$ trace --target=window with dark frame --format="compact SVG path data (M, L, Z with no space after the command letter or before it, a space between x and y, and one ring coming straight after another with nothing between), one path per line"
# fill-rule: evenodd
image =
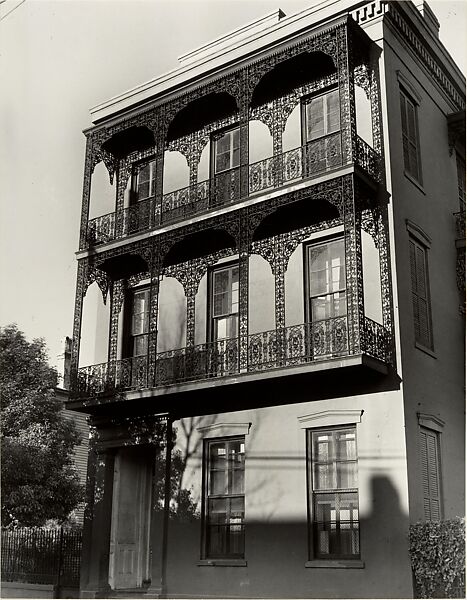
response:
M358 491L358 475L356 433L355 426L338 427L318 430L309 429L307 442L309 469L309 512L311 521L310 536L310 559L360 559L360 549Z
M148 350L149 313L149 288L135 290L131 297L131 318L129 324L129 340L128 349L131 357L136 357L146 355Z
M441 519L441 506L439 444L439 433L423 427L421 427L419 432L422 488L424 517L427 521L437 521Z
M238 264L233 265L219 266L211 271L211 294L209 306L210 314L211 341L217 341L223 339L232 339L238 337L239 284L239 271Z
M312 352L321 356L343 354L347 349L347 308L345 262L345 247L343 238L321 242L313 243L306 246L306 261L307 321L311 327L311 338L314 347Z
M309 142L336 132L340 130L340 116L339 93L337 89L335 89L309 99L304 105L304 119L305 123L304 134L304 141Z
M135 166L133 173L133 181L132 186L134 194L134 201L137 202L143 201L155 197L155 184L156 162L154 159L140 163Z
M204 559L239 559L244 558L244 529L245 495L244 485L245 471L245 437L240 437L206 440L204 448L204 479L205 483L204 504Z
M240 130L238 127L216 135L213 139L213 153L214 159L213 163L214 173L217 174L224 172L239 166L240 162Z
M427 248L412 237L409 240L410 264L412 295L415 341L428 349L433 350L433 345L432 324L429 291Z
M400 103L402 130L404 167L406 172L418 182L422 183L419 148L419 134L418 127L417 104L402 90L400 90Z

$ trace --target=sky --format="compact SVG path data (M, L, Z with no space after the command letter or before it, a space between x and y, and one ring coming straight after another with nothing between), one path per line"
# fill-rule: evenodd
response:
M91 125L89 108L178 66L177 57L242 25L280 8L288 15L312 6L315 0L0 0L0 326L15 322L28 338L44 337L48 346L51 364L58 364L58 357L63 351L63 339L72 333L76 272L75 253L78 247L85 141L82 130ZM440 38L465 74L466 68L467 0L433 0L429 3L441 23Z

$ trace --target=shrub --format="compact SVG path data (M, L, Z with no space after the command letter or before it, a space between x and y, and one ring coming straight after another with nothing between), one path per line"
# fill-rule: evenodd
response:
M437 522L421 522L411 525L409 531L409 549L417 590L417 595L422 598L445 597L464 597L464 592L459 592L457 588L464 585L465 561L465 520L457 517L454 519Z

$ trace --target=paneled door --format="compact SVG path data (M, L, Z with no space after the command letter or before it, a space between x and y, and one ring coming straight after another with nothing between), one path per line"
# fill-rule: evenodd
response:
M110 552L109 585L114 589L134 589L142 586L142 581L148 577L149 537L150 515L151 473L147 449L135 447L127 447L119 450L116 456L115 464Z

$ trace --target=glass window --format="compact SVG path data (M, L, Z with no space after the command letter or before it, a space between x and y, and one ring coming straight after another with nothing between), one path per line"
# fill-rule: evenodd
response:
M406 172L419 182L422 182L420 165L419 150L418 127L417 107L414 102L402 91L400 91L401 122L402 126L403 147L404 167Z
M245 441L242 437L208 441L205 447L205 479L206 483L205 496L205 558L244 558L244 504Z
M230 339L238 337L238 318L239 296L239 274L238 265L219 268L213 271L211 282L212 293L210 307L211 313L212 335L212 341L216 341L222 339Z
M309 314L312 322L346 316L346 297L344 241L341 239L308 247Z
M430 302L428 284L427 255L427 248L423 246L414 239L409 239L411 279L412 287L412 298L414 322L415 340L422 345L429 349L433 349L433 343Z
M214 141L215 171L216 174L239 166L240 162L240 130L238 128L226 132Z
M148 348L149 314L149 289L144 289L146 290L135 291L133 295L130 333L131 337L131 355L134 356L146 355Z
M135 169L134 178L134 188L136 199L138 202L155 196L155 161L154 159L147 162L139 164Z
M334 90L320 96L313 98L305 104L306 140L308 142L323 136L336 132L340 130L340 118L339 95L338 90Z
M311 519L311 558L320 559L343 559L360 558L359 532L358 491L356 431L355 427L347 427L342 429L308 430L308 455L310 459L311 474L310 479L309 500Z

